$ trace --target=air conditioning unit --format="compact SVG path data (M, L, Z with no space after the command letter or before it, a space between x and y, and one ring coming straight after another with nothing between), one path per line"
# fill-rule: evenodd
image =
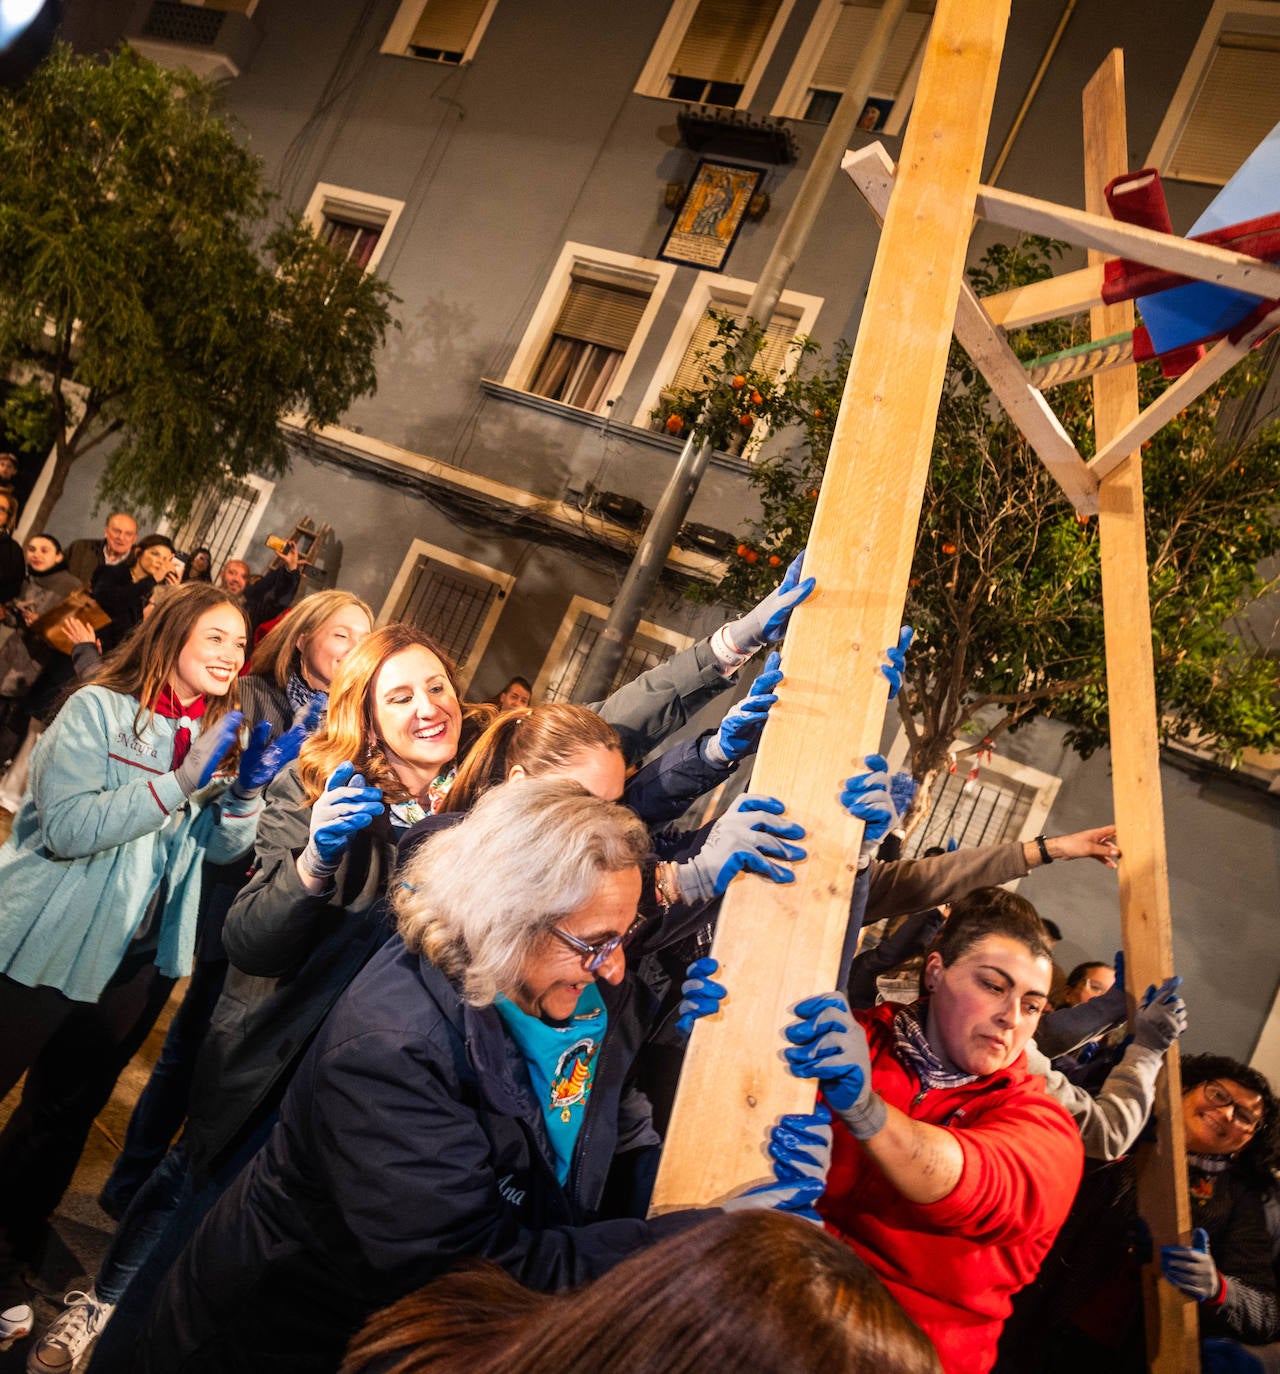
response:
M718 558L727 557L733 550L739 540L729 532L713 527L693 522L686 522L680 529L676 536L676 544L680 547Z

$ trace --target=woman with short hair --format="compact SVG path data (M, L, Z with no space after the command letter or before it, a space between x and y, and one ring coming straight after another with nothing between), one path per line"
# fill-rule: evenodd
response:
M981 1374L991 1368L1013 1293L1033 1279L1071 1206L1082 1172L1083 1150L1076 1124L1027 1069L1025 1049L1048 998L1052 974L1051 947L1035 909L1026 899L1001 889L984 887L957 901L926 959L922 1000L851 1013L842 994L832 993L800 1002L785 1053L796 1075L817 1080L835 1119L832 1168L819 1210L830 1227L871 1264L906 1311L935 1343L947 1374Z
M400 931L361 972L325 1023L290 1087L271 1138L205 1221L164 1282L138 1355L140 1371L332 1368L350 1336L371 1311L469 1258L491 1259L528 1286L551 1291L601 1274L631 1252L703 1219L706 1211L682 1210L645 1222L642 1207L658 1146L644 1103L629 1086L629 1068L645 1032L648 995L627 973L624 945L635 925L649 834L635 815L565 779L519 779L488 791L460 823L429 841L400 873L392 897ZM821 1185L795 1176L728 1200L727 1207L803 1208Z

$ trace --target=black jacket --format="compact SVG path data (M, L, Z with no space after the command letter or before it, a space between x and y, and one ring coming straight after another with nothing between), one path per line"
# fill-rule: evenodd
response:
M141 1370L333 1370L350 1336L368 1314L470 1257L494 1260L527 1285L548 1292L598 1276L630 1253L711 1214L690 1209L642 1221L657 1145L645 1102L628 1087L628 1073L648 1023L648 994L629 976L617 987L601 984L609 1021L566 1186L559 1185L545 1126L523 1060L494 1008L470 1008L440 970L406 950L397 937L376 955L334 1009L287 1092L273 1137L209 1216L167 1278L154 1309Z

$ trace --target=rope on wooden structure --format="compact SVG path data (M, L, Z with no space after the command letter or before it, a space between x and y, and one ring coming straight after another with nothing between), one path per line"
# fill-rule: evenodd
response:
M1105 371L1132 363L1135 359L1132 333L1125 332L1101 340L1092 341L1034 359L1025 365L1028 383L1042 391L1070 382L1083 380Z

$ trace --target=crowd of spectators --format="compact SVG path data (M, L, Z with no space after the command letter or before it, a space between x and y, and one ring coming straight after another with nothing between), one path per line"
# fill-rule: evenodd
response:
M1207 1367L1265 1369L1280 1330L1276 1277L1280 1111L1265 1078L1218 1055L1185 1061L1180 1116L1189 1152L1193 1234L1153 1255L1136 1207L1133 1163L1166 1055L1188 1023L1179 978L1131 997L1119 961L1092 959L1055 978L1056 927L1004 884L1030 876L1039 898L1059 861L1124 862L1114 826L902 859L892 780L878 755L831 800L864 824L838 988L813 991L779 1032L780 1062L816 1089L814 1112L783 1118L759 1144L770 1170L718 1200L647 1214L672 1095L688 1040L734 986L708 955L722 897L731 880L788 884L810 841L782 799L746 790L698 829L686 813L750 763L786 672L777 654L701 737L669 738L732 686L814 588L798 560L761 604L591 707L535 703L529 679L514 677L490 703L466 702L447 654L421 627L375 624L365 602L336 589L302 596L293 546L261 577L111 514L99 540L8 539L16 503L1 491L0 572L10 636L0 647L0 737L11 760L0 798L16 815L0 857L0 1093L23 1084L0 1146L0 1343L28 1340L29 1373L245 1370L700 1370L748 1360L760 1368L969 1373L1145 1368L1141 1265L1197 1303ZM24 1272L37 1258L94 1116L182 977L191 979L100 1202L120 1223L100 1270L38 1334ZM895 694L911 638L906 631L882 668Z

